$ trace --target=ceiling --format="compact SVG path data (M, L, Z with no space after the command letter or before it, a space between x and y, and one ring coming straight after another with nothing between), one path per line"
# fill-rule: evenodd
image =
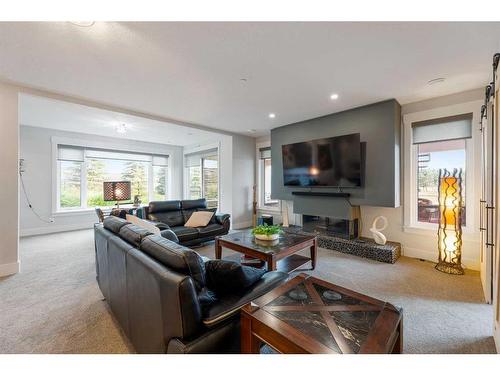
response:
M221 135L216 133L143 118L91 107L30 95L22 94L20 98L19 111L19 121L21 125L31 126L83 133L88 134L166 144L178 146L187 146L211 143L220 139ZM121 124L125 124L126 133L117 133L116 128Z
M344 22L314 23L271 22L267 23L170 23L166 22L144 23L96 23L90 27L80 27L68 22L39 23L0 23L0 78L31 86L189 123L255 136L267 133L271 128L395 97L402 104L481 87L490 81L492 55L500 50L500 23L453 22L381 23ZM443 83L428 86L427 81L441 77L446 78ZM331 93L337 93L340 97L333 102L330 98ZM268 117L271 112L277 114L273 120Z

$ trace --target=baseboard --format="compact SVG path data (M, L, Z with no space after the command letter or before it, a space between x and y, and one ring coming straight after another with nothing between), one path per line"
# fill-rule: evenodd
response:
M253 221L245 221L247 222L233 223L232 224L232 229L240 229L251 228L253 223L251 222Z
M80 224L62 225L58 225L43 227L24 229L20 229L20 237L24 237L38 235L62 232L86 229L91 229L93 225L85 224Z
M437 262L438 260L437 253L434 251L420 249L403 246L402 251L402 255L409 257L420 259L424 259L433 262ZM468 269L476 271L480 271L480 263L475 259L466 258L462 258L462 262L464 266Z
M0 277L6 276L18 273L20 270L20 265L19 260L18 262L6 264L0 264Z

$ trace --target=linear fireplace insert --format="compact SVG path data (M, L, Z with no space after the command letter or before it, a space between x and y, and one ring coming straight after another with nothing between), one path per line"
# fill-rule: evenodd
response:
M303 227L303 231L313 233L335 236L347 239L354 239L358 238L359 222L357 218L350 220L324 216L302 215Z

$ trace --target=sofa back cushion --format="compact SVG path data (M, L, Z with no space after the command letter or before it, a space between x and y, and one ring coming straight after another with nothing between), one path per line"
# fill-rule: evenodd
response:
M195 284L197 290L202 290L205 286L205 266L203 260L199 254L192 250L176 243L159 236L153 235L144 238L141 244L140 249L145 253L165 266L175 271L191 277Z
M189 200L185 200L181 201L181 206L183 215L184 223L188 221L192 214L193 213L197 211L204 210L207 208L206 199L202 198L203 199Z
M118 234L120 238L138 248L140 244L144 238L153 234L153 233L145 229L133 224L128 224L121 227Z
M121 228L126 225L130 224L129 222L125 220L115 216L109 216L104 218L103 224L105 229L109 230L114 233L118 234Z
M177 200L171 201L157 201L149 203L148 212L148 219L164 223L172 227L178 226L182 226L185 221L181 209L181 202Z

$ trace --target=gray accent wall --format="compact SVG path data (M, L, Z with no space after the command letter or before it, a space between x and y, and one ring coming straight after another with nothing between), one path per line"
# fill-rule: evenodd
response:
M276 128L271 131L272 172L272 195L273 199L290 200L294 201L294 213L331 216L348 218L350 204L386 207L398 207L400 203L400 169L401 107L395 99L389 100L353 109ZM311 188L287 187L283 185L282 150L282 145L316 139L345 135L360 132L363 152L363 182L361 188L343 188L341 191L351 193L350 203L343 198L334 197L296 196L292 195L292 191L307 191L338 192L338 188Z

